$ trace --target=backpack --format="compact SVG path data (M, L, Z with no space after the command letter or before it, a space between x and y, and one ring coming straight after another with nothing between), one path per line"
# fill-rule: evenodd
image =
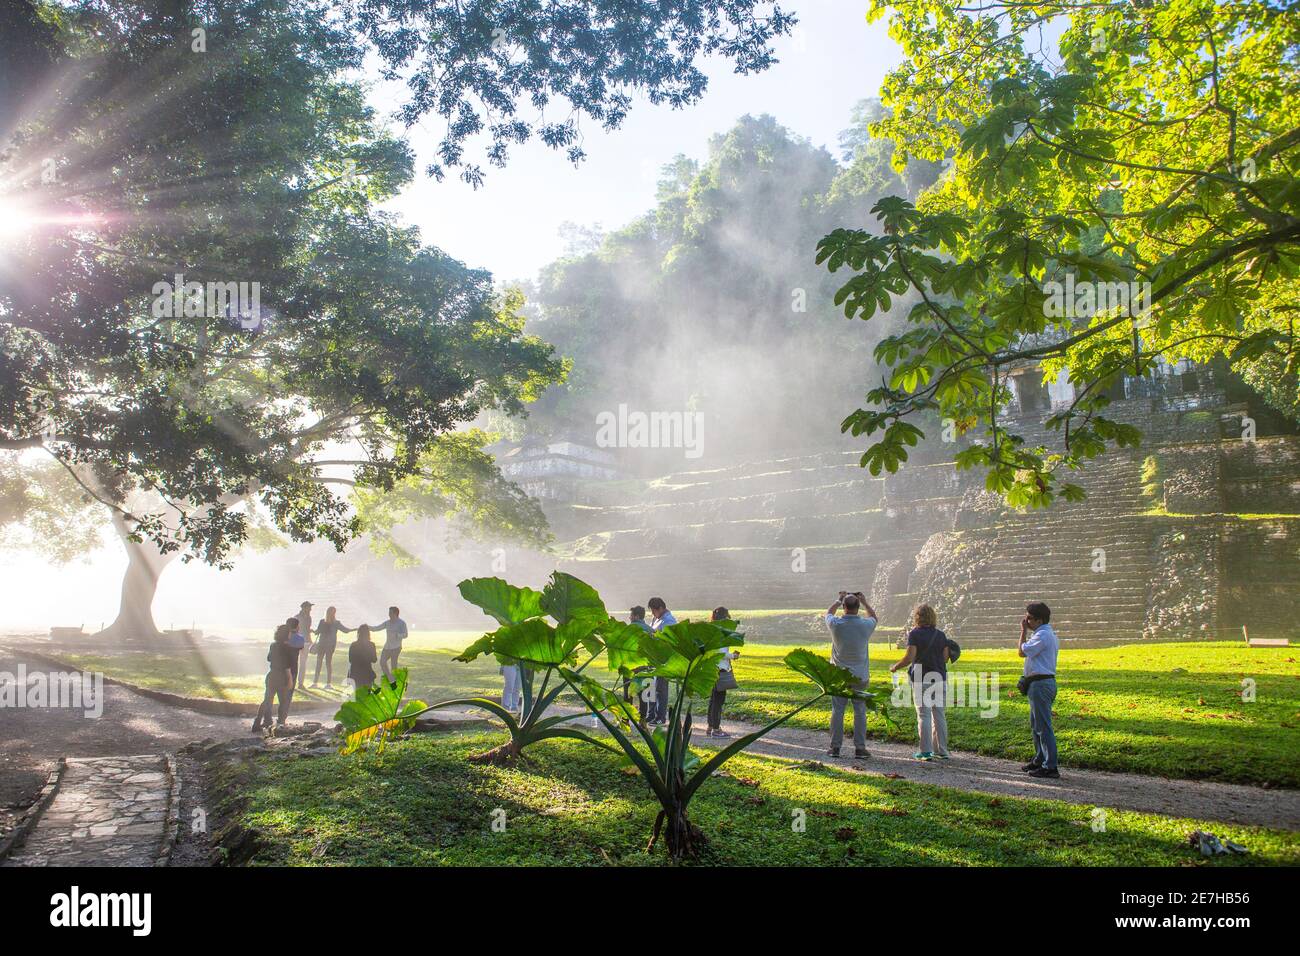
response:
M946 639L946 644L949 654L949 663L957 662L961 654L961 649L958 643L950 639Z

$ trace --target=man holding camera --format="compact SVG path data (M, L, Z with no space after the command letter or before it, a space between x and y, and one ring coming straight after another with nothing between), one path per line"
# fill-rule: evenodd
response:
M1038 601L1027 605L1019 639L1018 654L1026 662L1017 688L1029 699L1031 727L1034 739L1035 757L1021 769L1038 778L1059 778L1057 748L1052 725L1052 706L1058 693L1055 676L1059 646L1058 637L1049 624L1051 613L1047 605Z
M852 593L840 591L838 600L828 608L826 620L832 639L831 662L852 672L860 680L857 689L865 690L869 679L869 640L877 624L877 616L861 592ZM842 743L846 698L832 696L831 743L828 756L839 757ZM865 746L866 710L864 700L853 698L855 759L867 759L870 755ZM864 607L867 613L865 617L859 612ZM836 615L843 607L843 616Z

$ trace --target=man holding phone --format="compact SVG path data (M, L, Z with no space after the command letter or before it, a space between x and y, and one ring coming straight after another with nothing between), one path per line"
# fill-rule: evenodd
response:
M869 679L869 640L877 624L877 616L861 592L840 591L838 600L827 610L826 621L832 640L831 662L852 672L860 680L856 689L865 690ZM832 696L831 743L828 756L839 757L843 738L843 725L847 698ZM864 700L853 698L855 759L867 759L870 755L865 746L866 709ZM860 612L864 607L868 614L864 617ZM836 615L842 607L843 616Z
M1025 615L1022 619L1017 653L1025 662L1018 688L1029 700L1031 726L1035 748L1035 757L1021 769L1038 778L1059 778L1057 748L1052 723L1052 706L1058 693L1055 676L1059 646L1059 639L1049 624L1051 613L1046 603L1034 602L1027 605Z

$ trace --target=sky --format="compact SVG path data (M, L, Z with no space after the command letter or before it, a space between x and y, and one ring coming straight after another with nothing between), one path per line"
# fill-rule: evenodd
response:
M422 175L437 143L441 120L435 118L404 132L417 153L417 180L387 206L421 229L425 240L473 267L489 269L498 280L527 280L566 251L558 228L566 222L617 229L653 206L659 169L680 152L697 159L705 158L709 136L728 130L743 114L770 114L793 132L837 154L838 135L848 124L853 104L877 92L887 71L901 59L898 48L888 36L886 22L866 23L866 0L783 0L781 7L797 14L801 23L775 46L780 62L763 73L739 77L725 60L711 60L704 67L710 82L702 101L679 111L639 100L620 129L608 134L588 122L584 146L588 158L575 167L563 154L537 143L515 148L504 170L485 164L486 183L476 191L456 178L453 170L442 183ZM391 111L403 91L379 84L372 97L378 108Z

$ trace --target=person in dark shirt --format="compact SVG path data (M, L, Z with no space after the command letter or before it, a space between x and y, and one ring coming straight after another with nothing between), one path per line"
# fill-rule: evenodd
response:
M649 687L642 687L638 693L638 706L641 722L645 723L653 713L653 705L646 697L652 693ZM646 608L637 604L630 609L630 623L639 627L647 633L653 633L652 628L645 622ZM649 666L642 666L633 669L633 675L649 670ZM625 698L631 683L629 679L625 683Z
M376 677L374 666L378 658L377 651L371 637L371 629L369 625L362 624L356 630L356 639L349 649L349 665L348 678L352 680L356 687L371 686L375 683Z
M719 678L711 694L708 706L706 736L725 738L732 736L721 728L722 709L725 703L727 691L738 688L731 662L740 655L740 651L732 651L730 647L724 647L718 663ZM731 619L729 609L720 606L712 612L711 621L717 622Z
M330 606L327 610L325 619L318 623L316 630L319 639L315 647L317 658L312 687L318 686L322 663L325 665L327 680L325 687L332 689L332 658L336 648L339 631L350 633L354 630L349 628L336 619L336 607Z
M891 673L907 668L918 722L919 750L914 756L917 760L949 759L945 708L946 688L946 665L949 655L947 635L937 628L937 617L933 608L927 604L920 604L913 610L912 625L907 637L907 654L890 667Z
M279 706L276 724L281 727L286 723L293 687L292 662L297 659L297 650L289 646L290 628L287 624L277 627L267 657L269 666L265 681L265 695L252 726L254 734L271 726L273 703L278 696Z

